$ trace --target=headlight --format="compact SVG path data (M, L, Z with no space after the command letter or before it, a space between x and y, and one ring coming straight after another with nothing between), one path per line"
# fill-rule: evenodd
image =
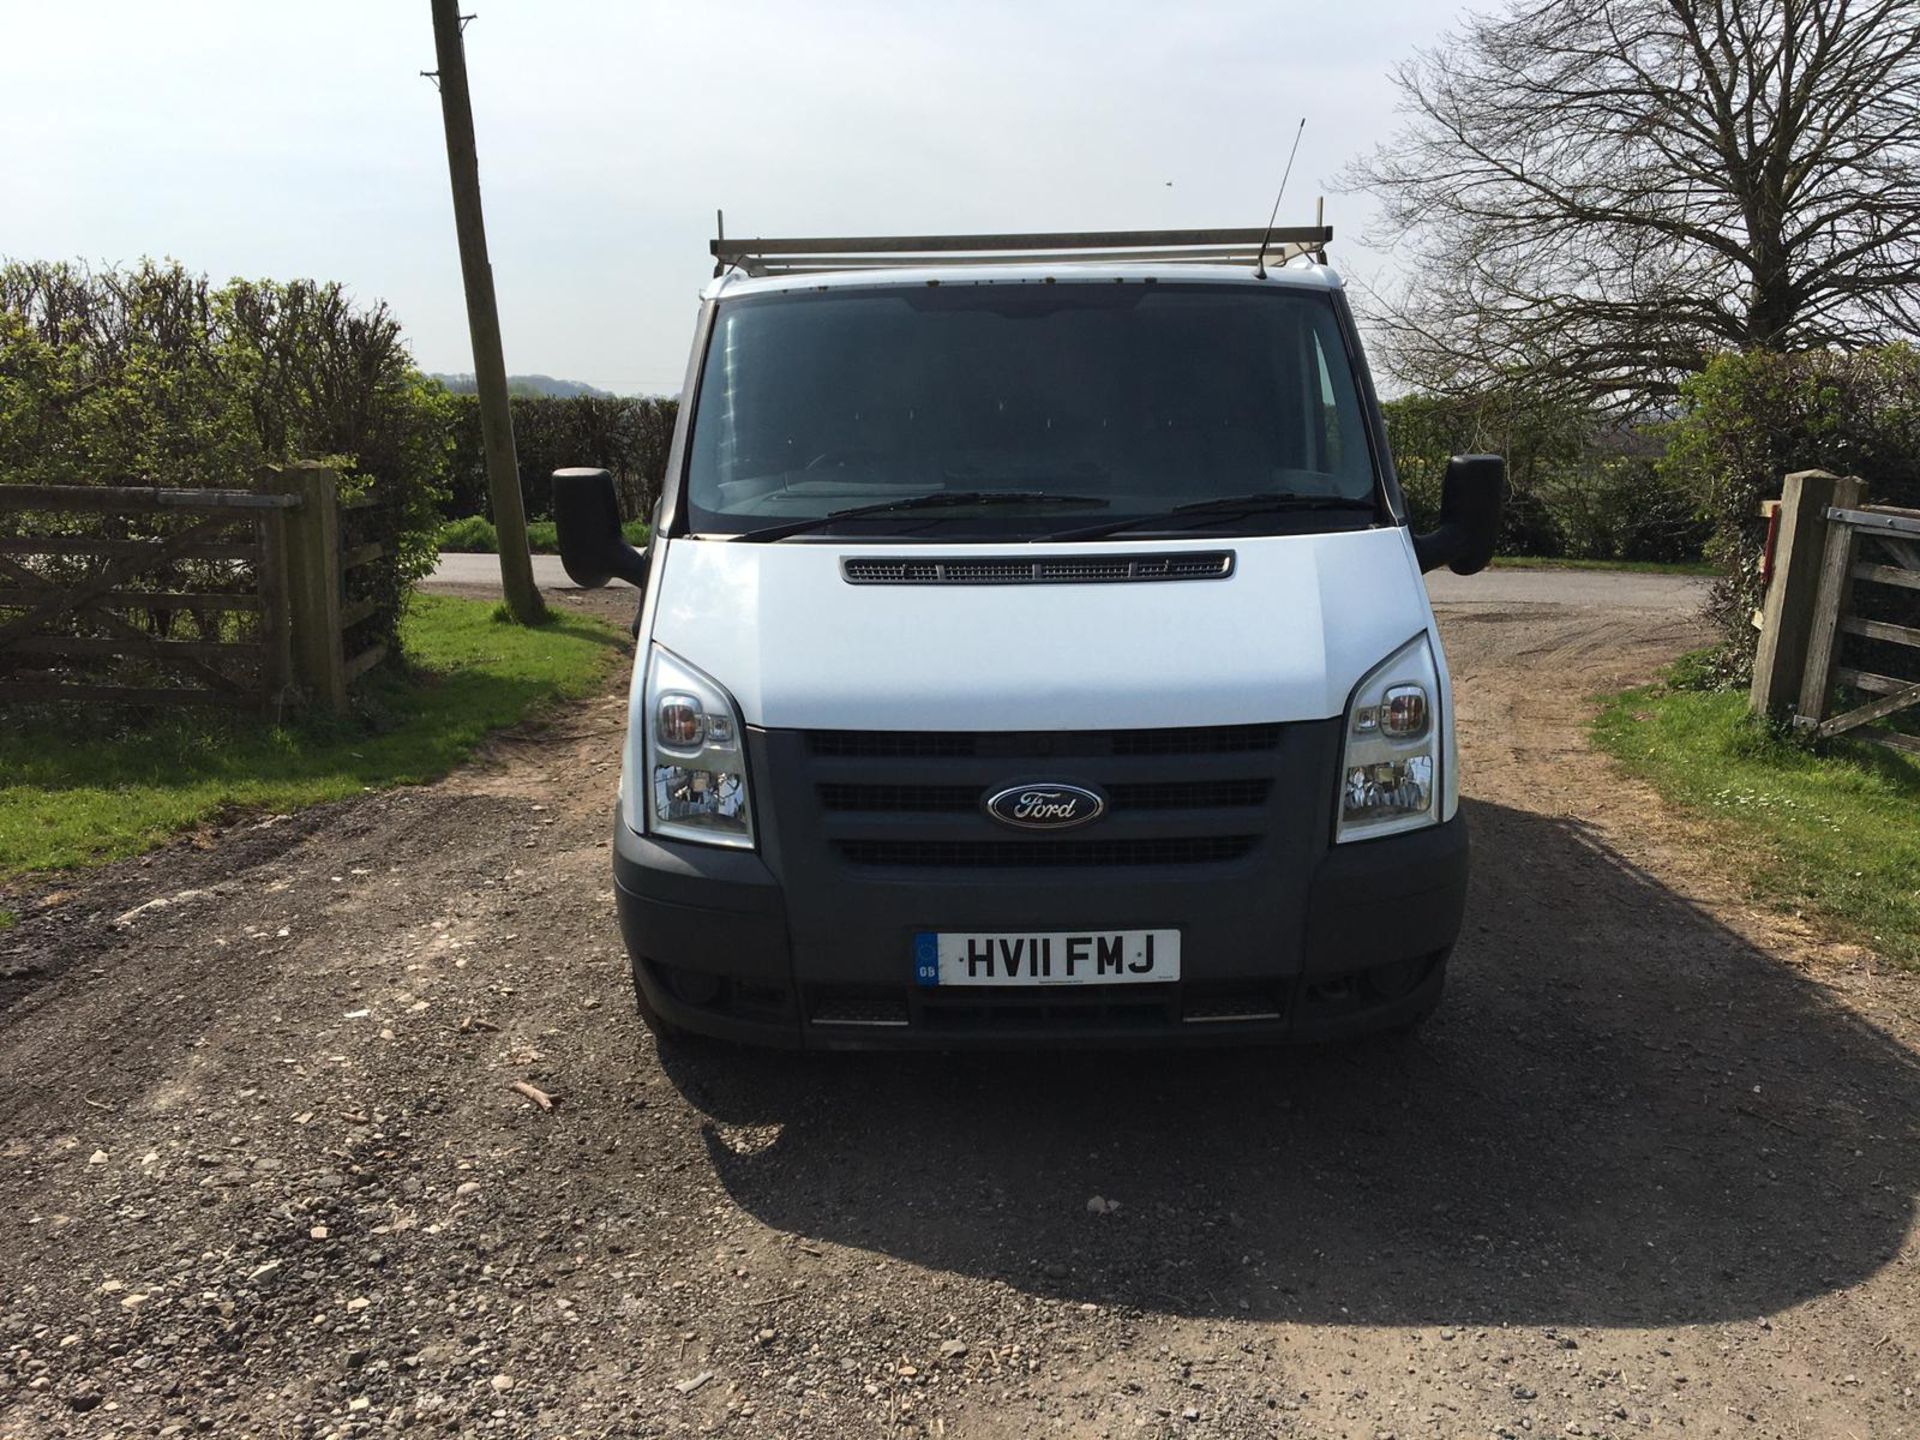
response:
M1439 821L1440 697L1437 668L1428 637L1422 633L1374 668L1356 687L1347 712L1336 841L1348 841L1401 832Z
M753 848L754 838L746 762L737 710L730 695L714 680L656 644L651 650L641 710L645 723L645 799L648 830L665 837L740 848Z

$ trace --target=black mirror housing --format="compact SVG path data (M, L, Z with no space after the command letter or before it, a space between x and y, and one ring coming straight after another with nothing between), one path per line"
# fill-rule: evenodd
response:
M611 474L602 468L563 468L552 473L552 503L563 567L575 584L583 588L599 588L615 577L640 589L644 589L650 565L649 556L627 543L622 532L617 498Z
M1494 455L1453 455L1444 476L1439 524L1433 531L1414 537L1414 547L1422 574L1445 565L1460 575L1471 575L1485 568L1492 558L1498 538L1506 490L1506 470L1504 458Z

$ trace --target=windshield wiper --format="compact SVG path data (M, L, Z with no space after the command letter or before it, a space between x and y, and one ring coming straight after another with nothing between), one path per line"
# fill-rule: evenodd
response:
M1104 507L1110 503L1106 498L1035 491L999 491L940 492L832 511L824 515L801 518L740 533L732 538L744 542L768 542L826 527L843 520L928 509L1014 504L1070 504Z
M1219 514L1240 515L1263 513L1342 510L1373 512L1375 500L1325 495L1308 495L1284 492L1255 492L1249 494L1217 497L1182 504L1160 513L1126 517L1089 526L1055 532L1043 538L1052 541L1066 541L1097 538L1131 529L1176 526L1189 519Z

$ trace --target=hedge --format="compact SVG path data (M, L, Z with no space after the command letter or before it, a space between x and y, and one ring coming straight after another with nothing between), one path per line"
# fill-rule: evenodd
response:
M438 547L443 552L497 554L499 547L497 533L491 521L479 516L468 516L446 522L439 528ZM556 554L560 552L555 521L535 519L528 523L529 550L536 554ZM623 536L637 548L645 548L649 537L647 522L630 520L622 523Z
M1436 520L1447 459L1457 453L1490 452L1506 456L1511 489L1496 549L1508 555L1619 561L1680 561L1698 559L1710 528L1690 487L1660 469L1661 435L1648 429L1621 427L1589 413L1545 404L1518 391L1462 396L1413 395L1386 402L1383 407L1397 471L1417 528L1429 528Z
M516 454L526 512L533 519L551 515L551 474L556 468L593 465L608 469L614 476L624 515L629 519L648 518L659 495L678 409L677 398L615 398L585 396L564 398L515 397L511 402ZM450 396L452 459L445 518L491 517L477 397Z
M1644 432L1608 430L1591 417L1488 395L1464 399L1416 396L1388 402L1385 411L1399 474L1419 524L1432 523L1447 457L1463 451L1490 449L1507 455L1513 488L1500 545L1503 554L1658 562L1698 558L1708 530L1691 493L1669 481L1657 466L1658 441ZM563 466L596 465L612 472L628 519L647 518L658 498L679 406L676 398L516 397L512 402L517 457L527 515L535 520L551 515L551 472ZM446 518L491 517L476 400L471 395L452 396L454 454Z

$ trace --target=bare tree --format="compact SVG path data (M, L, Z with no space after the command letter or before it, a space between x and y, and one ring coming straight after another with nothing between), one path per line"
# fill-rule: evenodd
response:
M1383 299L1386 363L1403 381L1446 391L1518 375L1618 409L1656 408L1717 351L1863 345L1914 334L1920 319L1920 0L1512 0L1500 14L1472 17L1440 47L1418 53L1394 72L1408 120L1396 138L1347 170L1346 186L1375 192L1408 277Z

